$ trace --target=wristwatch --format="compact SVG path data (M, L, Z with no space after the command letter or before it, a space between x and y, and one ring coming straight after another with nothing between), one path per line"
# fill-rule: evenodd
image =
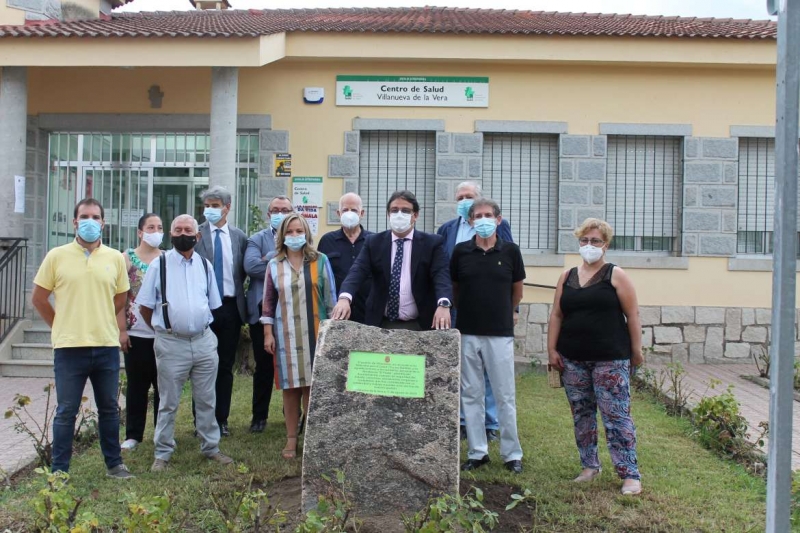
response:
M446 299L444 299L438 303L438 306L441 307L446 308L450 308L452 307L452 303L448 300Z

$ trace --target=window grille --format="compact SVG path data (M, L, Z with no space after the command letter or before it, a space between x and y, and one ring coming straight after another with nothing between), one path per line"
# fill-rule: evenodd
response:
M106 229L103 237L106 244L122 249L136 244L136 229L131 220L133 214L146 211L150 205L164 218L165 225L170 224L169 214L191 213L203 222L199 193L208 186L210 141L208 133L114 133L51 133L49 146L50 180L48 198L48 249L74 239L72 224L72 208L81 195L99 198L106 210ZM258 196L257 182L259 143L258 134L241 132L237 136L236 169L236 197L232 221L246 232L251 222L250 204L255 204ZM173 210L162 206L161 195L171 194ZM170 183L156 188L160 178Z
M391 194L397 190L408 190L414 193L420 205L420 214L415 227L426 232L434 232L435 184L435 132L421 131L361 131L360 146L360 168L359 191L365 211L365 227L372 231L379 232L387 229L386 204Z
M759 254L770 255L773 251L773 240L775 199L774 195L775 179L775 141L771 138L740 138L739 145L737 229L737 254ZM800 245L797 254L800 258ZM800 244L800 232L797 239ZM800 231L800 225L796 228Z
M609 136L607 141L606 204L607 221L613 226L615 235L610 248L623 251L674 252L678 250L682 199L683 164L682 157L682 139L675 137L651 136Z
M482 188L485 196L492 198L500 204L503 216L510 224L515 242L524 250L535 251L555 251L557 226L558 166L558 135L484 133L484 140Z

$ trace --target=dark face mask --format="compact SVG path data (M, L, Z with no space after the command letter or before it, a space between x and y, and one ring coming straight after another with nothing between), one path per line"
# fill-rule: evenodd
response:
M196 235L182 235L178 236L172 236L171 239L174 248L181 252L187 252L193 249L197 243L197 239Z

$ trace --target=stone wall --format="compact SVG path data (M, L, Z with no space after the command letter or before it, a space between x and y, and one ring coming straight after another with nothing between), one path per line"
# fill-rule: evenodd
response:
M731 307L643 306L640 310L643 334L642 341L646 358L661 363L678 362L687 363L740 363L752 360L753 355L767 353L771 330L771 309ZM547 323L552 305L546 304L521 304L520 309L520 318L515 330L515 352L517 357L547 360ZM800 335L796 334L795 356L800 356Z

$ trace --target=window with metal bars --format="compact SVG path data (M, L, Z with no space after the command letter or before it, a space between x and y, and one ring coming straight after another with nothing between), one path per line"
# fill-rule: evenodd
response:
M606 184L606 217L616 233L610 247L615 250L653 252L676 252L679 248L683 174L682 139L678 137L652 136L624 136L608 136Z
M534 134L485 133L483 157L483 194L499 203L503 216L511 226L515 242L525 251L555 251L556 245L557 222L558 170L559 164L557 135Z
M739 145L737 228L737 254L773 254L773 242L775 199L774 193L775 181L775 140L771 138L739 138ZM800 231L800 225L796 228Z
M360 131L360 164L359 191L365 211L365 227L371 231L379 232L387 229L386 203L391 194L398 190L408 190L414 193L420 205L420 214L415 227L423 231L432 232L434 228L435 188L435 132L423 131Z

